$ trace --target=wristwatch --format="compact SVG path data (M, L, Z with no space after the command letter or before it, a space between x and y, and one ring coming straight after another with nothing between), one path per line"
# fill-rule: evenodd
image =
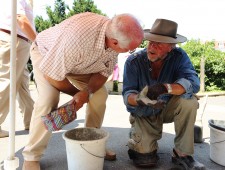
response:
M171 84L165 84L169 94L172 93L172 88Z

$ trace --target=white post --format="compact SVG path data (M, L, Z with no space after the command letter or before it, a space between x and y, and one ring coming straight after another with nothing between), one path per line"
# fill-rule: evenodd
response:
M205 92L205 58L204 55L201 59L200 64L200 90L201 92Z
M16 77L16 40L17 36L16 29L17 24L16 20L17 6L17 0L11 0L12 8L11 14L12 18L11 25L11 39L10 58L10 109L9 107L10 113L9 112L10 119L9 138L9 151L8 155L7 160L4 160L4 169L7 170L14 170L18 168L19 166L19 159L15 157L15 127L16 101L16 81L15 83Z

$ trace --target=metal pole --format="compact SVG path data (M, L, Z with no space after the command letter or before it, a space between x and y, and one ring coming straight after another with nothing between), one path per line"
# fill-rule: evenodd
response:
M15 127L16 101L16 81L15 83L16 77L16 40L17 36L16 29L17 24L16 20L17 16L17 0L11 0L12 8L11 14L12 18L11 23L11 39L10 58L10 106L9 111L10 109L9 117L10 115L9 142L9 151L7 160L4 160L4 169L9 170L15 169L19 167L19 162L18 158L15 158Z

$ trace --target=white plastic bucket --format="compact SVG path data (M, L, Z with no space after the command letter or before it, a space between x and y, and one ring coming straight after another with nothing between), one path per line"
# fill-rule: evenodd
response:
M219 120L209 120L210 134L210 159L215 162L223 166L225 166L225 131L225 121Z
M64 138L66 144L67 160L68 166L68 170L102 170L103 168L105 152L105 148L106 142L109 136L109 133L101 129L93 128L77 128L68 131L63 134L63 138Z

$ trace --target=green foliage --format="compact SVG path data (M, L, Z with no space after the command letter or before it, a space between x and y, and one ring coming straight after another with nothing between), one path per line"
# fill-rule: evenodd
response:
M201 43L200 40L191 40L181 45L180 45L188 54L197 72L200 74L200 64L201 58L205 58L205 83L206 91L221 90L225 90L225 59L225 53L214 49L214 42ZM35 24L37 32L40 32L52 26L61 22L72 15L84 12L90 12L97 13L103 15L107 15L98 10L96 5L95 5L93 0L74 0L72 8L65 4L64 0L55 0L53 11L49 5L46 9L46 12L48 16L48 20L43 20L42 16L37 16L35 19ZM147 48L147 41L143 41L139 47L142 48ZM114 82L115 86L118 83Z
M119 84L118 80L114 80L113 83L113 90L114 92L118 92L118 84Z
M193 39L181 44L177 44L186 51L190 58L196 70L200 77L200 65L201 59L202 57L205 61L205 85L206 91L218 91L225 90L225 53L215 49L215 46L214 41L207 42L203 43L199 40L195 40ZM140 48L146 48L147 46L147 41L143 41L141 45L140 44Z
M56 0L55 3L54 11L52 10L50 6L49 6L46 8L47 14L49 18L50 26L53 26L59 23L67 18L66 11L66 9L69 7L65 4L64 0Z
M76 14L84 12L91 12L103 15L107 15L105 14L104 14L100 11L102 10L98 10L97 7L92 0L74 0L73 4L72 9L69 9L68 17L73 15Z
M35 19L35 24L37 32L40 32L61 22L72 15L84 12L90 12L97 13L102 15L106 15L100 11L102 10L98 10L96 5L94 5L94 1L90 0L74 0L72 7L72 8L65 4L64 0L55 0L53 11L50 5L46 7L46 12L48 16L48 20L44 20L42 16L37 16Z
M205 83L206 91L214 91L225 90L225 85L224 87L225 81L225 53L215 49L214 41L202 43L198 40L191 40L180 46L187 52L197 72L200 74L200 64L201 58L204 58L205 62Z
M147 40L143 40L139 47L140 48L146 48L148 44L148 41Z
M36 17L34 22L35 22L36 31L39 32L40 32L50 27L51 25L49 21L47 20L45 20L41 17L43 16L38 16Z

